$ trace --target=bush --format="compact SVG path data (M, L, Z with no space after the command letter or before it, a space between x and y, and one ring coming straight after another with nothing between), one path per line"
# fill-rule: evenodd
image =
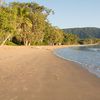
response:
M8 41L5 43L5 45L16 46L18 45L10 41Z

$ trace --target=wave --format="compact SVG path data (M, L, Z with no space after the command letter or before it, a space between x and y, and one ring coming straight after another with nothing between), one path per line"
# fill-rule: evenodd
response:
M82 67L86 69L90 72L94 74L98 77L100 78L100 60L99 62L100 57L100 53L96 51L100 51L100 48L88 48L90 47L86 48L89 50L84 49L86 50L82 49L84 50L80 49L76 49L76 46L74 50L74 48L70 48L56 49L54 52L55 55L66 60L72 61L77 63L81 64ZM90 51L95 51L93 52L88 52Z
M98 52L96 51L100 51L100 48L88 48L88 50Z

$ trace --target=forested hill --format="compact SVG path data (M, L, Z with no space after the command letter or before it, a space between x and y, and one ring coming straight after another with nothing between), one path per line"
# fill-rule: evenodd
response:
M75 28L63 29L65 33L71 33L76 34L81 38L100 38L100 28L90 27L87 27L83 28Z

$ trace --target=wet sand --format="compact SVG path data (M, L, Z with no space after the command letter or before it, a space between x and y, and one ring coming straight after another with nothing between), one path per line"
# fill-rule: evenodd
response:
M59 48L57 47L49 47L51 46L42 47L36 46L38 47L10 47L4 46L6 47L0 47L0 100L100 100L100 78L98 78L94 75L90 73L86 70L79 66L82 66L78 64L77 64L73 62L67 61L57 57L52 53L55 48Z

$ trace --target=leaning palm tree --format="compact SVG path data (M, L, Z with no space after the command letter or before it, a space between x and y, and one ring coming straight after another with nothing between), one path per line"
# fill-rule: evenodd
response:
M1 45L2 47L6 42L7 40L11 38L12 34L14 31L14 23L15 23L13 19L12 13L12 9L10 7L4 6L6 7L1 7L1 8L0 12L3 12L1 13L0 14L1 14L0 19L1 17L0 21L1 19L1 24L2 32L0 33L4 34L5 37L2 42Z

